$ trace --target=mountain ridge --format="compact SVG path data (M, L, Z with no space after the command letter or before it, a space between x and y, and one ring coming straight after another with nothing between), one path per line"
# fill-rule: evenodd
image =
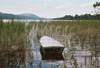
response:
M10 18L19 19L29 19L42 20L46 20L47 18L40 17L34 14L30 13L17 14L13 14L5 13L0 12L0 18L5 19L12 19Z

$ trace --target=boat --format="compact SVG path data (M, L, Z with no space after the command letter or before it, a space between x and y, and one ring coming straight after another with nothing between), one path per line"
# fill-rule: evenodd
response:
M43 36L42 38L41 36L40 42L41 46L40 47L40 52L42 56L43 59L56 59L60 60L62 57L63 59L62 54L62 53L65 47L63 46L65 45L63 45L59 42L56 40L52 38L47 36Z

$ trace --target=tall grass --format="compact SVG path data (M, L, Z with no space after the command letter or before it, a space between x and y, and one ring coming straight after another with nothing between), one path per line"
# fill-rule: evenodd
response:
M45 34L49 35L53 35L54 34L59 35L63 35L68 36L66 35L70 34L74 37L75 36L94 36L95 35L96 37L97 34L100 35L100 29L99 31L100 27L100 21L98 20L77 20L75 21L47 21L49 22L45 21L46 22L42 21L38 22L38 34L40 35L44 35L42 34L47 35ZM37 25L37 22L34 22L34 25Z
M10 50L14 47L12 46L23 47L24 47L24 39L25 37L24 38L25 34L24 36L25 32L25 23L20 22L16 21L6 22L2 22L4 21L0 20L0 51L5 51Z
M47 21L33 22L33 23L31 22L30 24L38 27L38 31L37 35L39 39L42 36L46 35L51 37L61 42L62 43L64 43L65 47L69 48L68 49L69 51L71 47L72 50L66 54L68 55L64 54L65 58L67 57L67 59L69 55L70 57L70 53L72 53L75 49L73 48L75 44L74 45L73 41L81 42L77 44L77 46L80 45L81 49L84 50L90 50L90 52L92 51L96 53L90 56L94 57L98 57L98 56L100 53L99 54L100 49L99 51L100 46L99 48L100 42L99 44L100 40L100 20L77 20L75 21ZM76 68L80 66L81 68L85 66L81 63L81 66L80 63L77 62L77 60L74 60L74 63L71 62L72 67L75 67ZM84 63L86 62L89 63L86 60L85 58ZM66 62L65 61L65 66L67 66L66 64L68 63ZM72 57L71 60L73 60ZM65 60L68 61L68 60L69 59ZM88 65L86 64L85 64L86 66ZM70 44L70 48L69 46ZM96 61L95 59L94 61ZM94 65L96 65L95 63ZM97 65L99 65L98 63ZM87 58L87 55L86 56Z
M71 41L74 39L76 42L76 40L80 40L80 41L82 48L84 48L84 44L88 39L91 51L94 50L97 54L99 49L100 48L94 47L100 45L99 41L98 41L100 38L100 21L98 20L84 20L68 21L48 21L30 22L29 25L26 26L25 23L24 23L20 21L14 21L12 20L8 22L3 22L0 18L0 53L7 51L12 51L16 49L17 48L25 49L25 47L24 45L28 44L26 42L26 41L28 38L26 37L30 34L29 33L33 26L35 30L36 28L37 30L37 36L38 40L37 38L38 41L42 35L43 36L46 35L54 38L59 41L63 43L65 43L65 47L66 47L70 44L68 44L68 38L72 47L73 47L73 45ZM74 60L74 64L75 68L77 68L78 67L77 60ZM70 54L65 54L65 58ZM0 55L1 57L1 53ZM96 53L95 55L97 55ZM94 54L93 55L94 57ZM82 65L81 66L82 68Z
M25 23L24 23L20 21L16 21L12 20L7 22L3 22L1 18L0 20L0 68L5 68L7 65L7 67L11 67L12 64L12 66L16 67L17 65L14 66L14 63L16 63L20 64L18 63L23 64L20 62L24 62L25 56L25 51L26 45L25 47L26 43L25 45L26 40L25 42L26 38L25 33L26 32L25 29ZM20 61L17 60L19 57Z

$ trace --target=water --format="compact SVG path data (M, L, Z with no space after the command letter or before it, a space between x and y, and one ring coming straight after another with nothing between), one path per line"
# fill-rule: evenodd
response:
M29 36L27 38L27 44L26 42L27 47L26 52L26 56L24 60L20 57L18 58L17 56L17 60L13 61L6 62L5 64L7 68L14 68L12 67L21 68L100 68L100 45L99 47L100 43L100 38L98 38L98 40L96 42L92 40L94 39L88 39L88 36L87 39L84 41L82 41L81 38L76 38L78 37L71 39L71 35L66 36L68 37L62 37L62 36L60 37L55 35L53 36L52 34L52 38L54 38L54 39L59 41L60 42L64 45L65 45L65 48L62 54L63 54L64 60L42 60L42 58L40 52L40 46L41 46L39 42L39 39L37 37L37 32L38 28L36 28L38 27L34 28L34 25L30 32Z
M14 21L18 21L27 22L31 22L33 21L37 22L41 21L41 20L37 20L27 19L28 20L24 19L14 19ZM11 19L3 19L4 23L5 22L11 21ZM51 20L42 20L43 21L53 21ZM55 21L56 21L56 20L55 19Z
M33 37L31 39L30 37L31 43L31 48L30 52L32 52L33 56L33 57L26 59L27 64L26 65L27 68L53 68L58 67L59 61L57 60L42 60L42 58L40 52L40 44L37 40L37 36L36 38L37 34L36 35L37 31L37 27L35 30L33 26L32 30L34 30L30 32L31 34L29 35ZM28 57L30 57L29 55ZM32 32L33 32L33 33L32 34Z
M74 38L72 41L71 38L70 34L68 37L61 38L63 37L61 37L53 36L51 37L57 40L63 44L65 45L65 50L64 48L63 54L64 60L42 60L42 58L40 52L40 44L38 39L37 38L37 34L36 36L37 31L37 27L36 29L33 29L33 32L31 40L31 46L32 44L31 49L32 47L31 51L33 54L33 58L27 63L31 63L27 65L27 68L99 68L100 66L100 53L97 54L96 52L94 51L96 50L92 50L90 49L95 49L94 47L96 46L90 46L91 40L87 40L83 41L79 38ZM100 40L100 38L98 41L98 45ZM96 54L99 55L97 57ZM96 51L98 52L100 50Z
M37 22L41 21L41 20L35 20L33 19L34 20L30 19L14 19L14 21L20 21L28 23L26 22L32 22L33 21ZM47 21L77 21L75 20L54 20L51 19L47 20L42 20L43 21L45 22L45 21L49 22ZM5 22L11 21L11 19L3 19L4 23Z

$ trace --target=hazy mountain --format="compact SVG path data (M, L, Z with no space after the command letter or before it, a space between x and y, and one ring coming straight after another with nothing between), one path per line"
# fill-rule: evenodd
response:
M43 18L36 15L35 14L27 13L17 15L5 13L0 12L0 18L5 19L12 19L10 18L19 19L29 19L42 20L46 20L46 18Z
M43 18L38 16L34 14L28 13L23 13L25 14L16 15L20 17L20 18L27 19L45 19L47 18Z
M25 13L23 14L18 15L20 16L29 17L39 18L41 17L39 17L34 14L29 13Z
M12 18L17 19L21 18L19 16L12 14L4 13L0 12L0 18L5 19L11 19Z

